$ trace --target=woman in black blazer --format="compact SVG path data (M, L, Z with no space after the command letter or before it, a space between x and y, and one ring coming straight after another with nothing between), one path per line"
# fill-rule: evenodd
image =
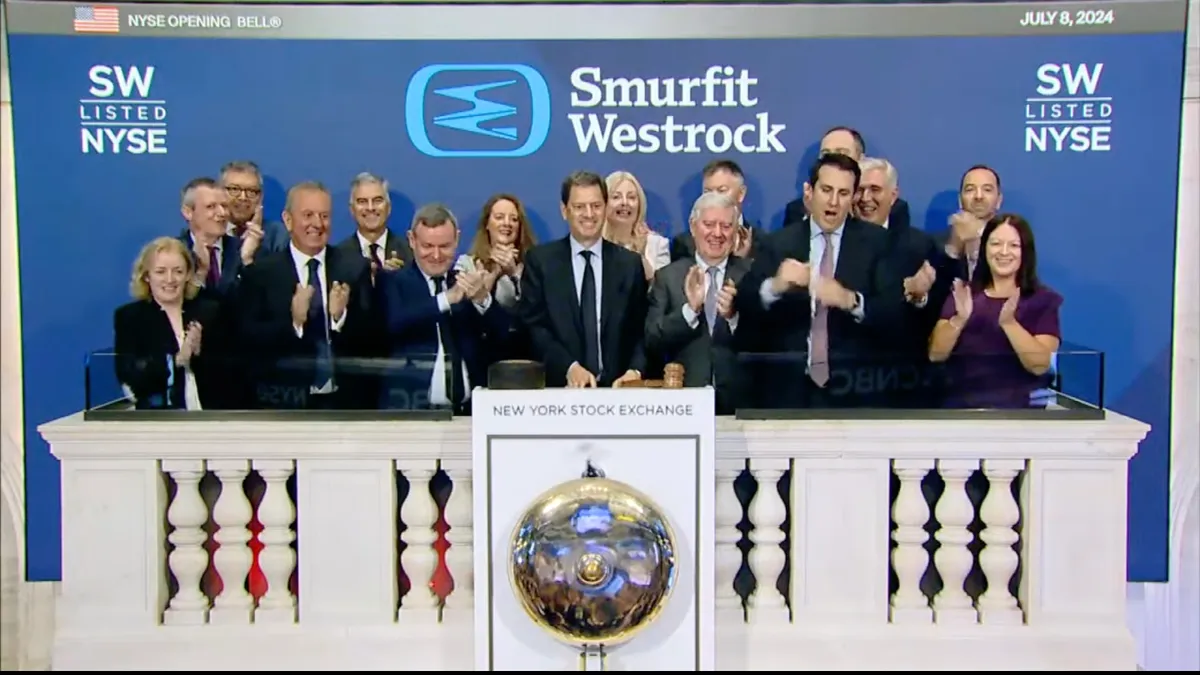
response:
M213 342L218 307L213 300L197 297L199 290L193 256L181 240L170 237L159 237L145 246L135 261L131 283L132 302L119 307L114 314L116 366L118 380L131 390L138 409L202 409L205 399L216 396L217 386L202 357L202 342Z

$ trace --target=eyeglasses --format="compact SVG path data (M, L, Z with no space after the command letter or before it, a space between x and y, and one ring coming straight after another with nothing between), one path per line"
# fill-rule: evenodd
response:
M252 198L256 198L261 195L262 191L261 188L255 188L232 185L227 185L225 189L228 195L235 198L243 196Z

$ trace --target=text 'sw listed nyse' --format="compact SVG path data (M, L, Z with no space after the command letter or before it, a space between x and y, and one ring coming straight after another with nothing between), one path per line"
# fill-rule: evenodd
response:
M1045 63L1036 68L1036 78L1039 83L1035 90L1036 96L1025 98L1025 152L1106 152L1112 149L1113 97L1102 95L1101 80L1104 69L1104 63L1087 64Z
M167 153L167 108L165 100L153 96L154 66L93 65L88 72L90 86L87 91L88 96L79 100L79 116L82 154L127 154L138 155Z

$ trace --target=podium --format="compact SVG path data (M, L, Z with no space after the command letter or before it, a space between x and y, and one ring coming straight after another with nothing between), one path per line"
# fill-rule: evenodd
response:
M714 592L715 510L715 428L713 389L637 389L476 390L473 395L472 436L475 534L475 670L715 670ZM561 641L526 614L508 576L515 525L534 501L553 487L578 479L590 467L645 494L659 506L676 535L677 584L658 617L630 640L604 652L604 660L584 658L579 647Z

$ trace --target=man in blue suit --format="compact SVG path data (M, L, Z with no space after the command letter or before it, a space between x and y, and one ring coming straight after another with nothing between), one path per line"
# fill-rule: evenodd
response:
M509 335L510 315L492 298L491 291L496 278L483 270L472 273L452 270L459 242L459 229L455 218L445 205L435 203L421 207L414 217L408 236L415 263L378 276L376 283L382 300L383 320L391 364L382 381L381 407L387 409L426 409L449 408L457 414L469 414L472 386L485 386L490 342Z

